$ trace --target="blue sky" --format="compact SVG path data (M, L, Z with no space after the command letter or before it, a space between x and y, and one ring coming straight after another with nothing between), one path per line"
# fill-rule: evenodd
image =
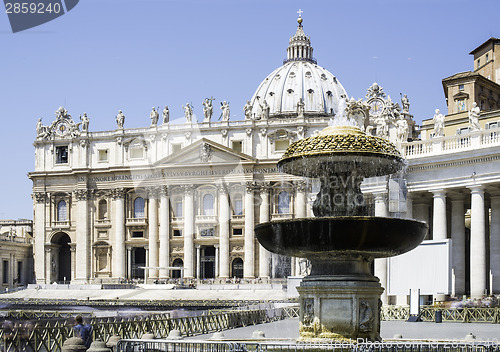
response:
M290 36L295 33L298 8L303 10L304 30L310 37L317 62L338 77L350 97L363 98L368 87L376 80L395 101L399 101L400 93L407 94L417 123L432 116L436 108L446 111L441 79L459 72L471 70L473 62L469 52L492 36L500 36L498 17L500 6L499 0L358 0L313 1L241 0L214 1L206 0L82 0L73 10L55 20L34 28L12 34L6 13L0 13L0 146L2 152L0 219L32 218L31 183L26 174L34 169L34 150L35 126L39 116L47 126L55 119L54 111L63 105L75 119L85 111L90 118L90 131L111 130L116 126L114 118L120 108L126 116L125 128L148 126L151 107L169 105L172 119L183 116L182 105L192 101L198 118L202 116L202 99L212 96L218 101L230 101L232 119L243 119L242 107L264 78L282 64Z

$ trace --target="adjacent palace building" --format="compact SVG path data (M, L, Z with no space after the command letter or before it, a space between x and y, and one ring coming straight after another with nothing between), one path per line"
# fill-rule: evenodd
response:
M162 111L151 110L151 126L133 129L126 128L125 115L120 111L116 117L117 128L112 131L90 132L88 117L84 114L78 124L64 108L57 109L55 120L48 126L38 122L35 145L35 170L28 175L33 183L34 220L34 268L37 283L69 282L74 283L114 282L137 279L162 282L173 278L229 280L235 278L262 280L304 274L300 259L279 257L262 249L254 235L254 225L272 220L312 216L311 205L319 188L315 181L279 173L275 166L290 142L317 134L347 106L345 119L353 121L367 132L394 141L408 160L408 167L404 175L366 180L362 186L372 213L382 216L405 216L427 221L430 227L428 241L451 240L450 273L450 294L480 296L491 291L500 293L500 102L500 65L497 60L500 40L491 38L472 52L475 71L457 74L442 81L448 105L448 116L436 112L435 119L425 120L420 128L414 124L406 95L399 104L392 101L376 83L369 88L365 99L356 101L349 97L336 76L317 64L300 18L297 32L290 39L283 64L264 79L244 108L245 120L231 121L228 104L223 102L222 121L211 121L213 106L210 99L204 101L204 121L193 121L192 106L185 105L185 123L170 124L168 106ZM390 278L390 266L386 260L377 260L375 270L384 287ZM384 297L384 302L395 303L396 299L389 291Z

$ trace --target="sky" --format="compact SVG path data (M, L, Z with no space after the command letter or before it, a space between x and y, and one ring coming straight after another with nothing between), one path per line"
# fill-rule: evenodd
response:
M51 123L59 106L64 106L78 123L78 115L86 112L90 119L90 131L114 130L116 114L120 108L126 116L125 128L147 127L150 123L149 114L152 107L169 105L171 121L183 117L182 105L191 102L199 119L203 116L201 101L207 97L215 97L214 106L226 99L231 105L231 120L243 119L243 106L267 75L283 64L289 39L296 32L298 9L302 10L304 31L310 38L318 64L334 74L345 88L349 97L363 98L373 82L377 82L394 101L400 102L400 94L407 94L411 104L410 111L418 123L433 116L435 108L447 111L441 80L456 73L474 69L472 58L468 53L491 37L500 37L498 17L500 2L496 0L299 0L81 0L75 8L55 20L24 31L13 33L3 8L0 14L0 141L2 169L0 173L0 219L32 218L32 184L26 174L34 169L34 152L35 126L39 117L46 126Z

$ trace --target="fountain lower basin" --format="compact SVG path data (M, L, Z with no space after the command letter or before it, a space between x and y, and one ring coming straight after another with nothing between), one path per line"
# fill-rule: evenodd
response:
M362 255L370 259L388 257L398 255L414 249L421 243L427 232L427 225L423 222L406 219L365 216L348 216L344 217L332 217L310 218L279 220L260 224L255 227L255 233L262 246L272 252L283 255L307 258L314 261L318 256L327 258L339 255Z

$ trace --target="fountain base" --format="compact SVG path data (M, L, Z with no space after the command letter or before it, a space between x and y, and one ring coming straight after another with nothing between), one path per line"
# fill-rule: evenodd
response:
M378 279L371 274L371 277L354 275L350 276L342 275L322 276L307 276L297 288L300 296L300 322L299 329L301 341L314 341L315 339L350 340L362 339L372 341L380 341L380 297L384 290L381 286Z

